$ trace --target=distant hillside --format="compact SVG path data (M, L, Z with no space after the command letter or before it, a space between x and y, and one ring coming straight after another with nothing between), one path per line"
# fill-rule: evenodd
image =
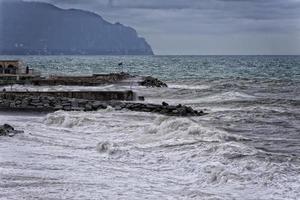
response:
M108 55L149 55L153 54L151 47L143 38L138 37L137 32L132 28L124 26L118 23L112 24L106 21L100 15L85 11L72 9L68 10L61 9L46 3L14 1L16 2L6 2L1 4L0 17L0 54L6 54L55 55L63 54L72 55L80 54L83 55L87 54Z

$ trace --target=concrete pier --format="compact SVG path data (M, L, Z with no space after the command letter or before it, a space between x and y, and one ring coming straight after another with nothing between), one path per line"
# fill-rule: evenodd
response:
M111 84L116 83L129 78L132 76L126 73L112 73L110 74L94 74L91 76L51 76L48 78L40 78L32 80L31 82L33 85L44 86L67 85L80 86L93 86L107 84Z

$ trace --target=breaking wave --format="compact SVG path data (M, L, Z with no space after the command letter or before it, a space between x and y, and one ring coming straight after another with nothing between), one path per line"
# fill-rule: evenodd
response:
M208 89L212 86L206 85L180 85L174 84L170 84L167 86L171 89L179 89L194 90L203 90Z

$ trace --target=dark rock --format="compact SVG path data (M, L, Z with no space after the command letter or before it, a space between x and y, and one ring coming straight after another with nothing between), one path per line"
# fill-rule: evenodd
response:
M189 113L193 113L195 111L190 107L186 107L186 111Z
M82 106L86 104L87 104L88 100L80 99L78 100L78 104Z
M74 111L84 111L84 108L82 107L72 107L71 110Z
M177 110L180 116L186 116L187 115L187 111L186 108L182 107L180 108L177 109Z
M139 96L138 99L140 101L145 101L145 97L143 96Z
M156 110L157 109L157 105L153 104L146 104L147 109L152 112Z
M96 101L92 103L92 108L93 110L97 110L101 105L102 107L102 103L98 101Z
M8 124L3 124L5 125L0 126L0 136L7 136L12 137L19 133L22 133L22 131L15 130L13 126L12 128L12 126Z
M165 102L162 102L162 105L165 106L169 106L169 104Z
M69 101L63 101L61 105L64 106L72 106L72 103Z
M56 110L62 110L63 108L64 107L60 105L57 105L53 108Z
M74 98L71 102L72 107L78 107L79 105L78 101L75 99Z
M179 104L175 107L179 108L182 107L182 106L183 105Z
M71 111L72 109L72 107L70 106L63 106L63 110L67 111Z
M157 79L150 76L146 77L145 77L143 81L139 84L142 86L149 87L168 87L167 84Z
M85 106L84 110L87 111L92 111L93 109L92 105L89 103L88 102Z
M108 106L106 104L102 103L101 103L98 108L99 109L107 109Z

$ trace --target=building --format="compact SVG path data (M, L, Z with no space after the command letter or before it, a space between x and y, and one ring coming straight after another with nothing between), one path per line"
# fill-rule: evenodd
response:
M26 68L20 60L0 60L0 85L12 84L21 83L28 80L32 80L33 78L40 77L40 73L34 72L33 70L26 66Z
M10 75L8 74L13 75L22 74L23 65L22 64L19 60L0 60L0 75L4 75L5 74Z

